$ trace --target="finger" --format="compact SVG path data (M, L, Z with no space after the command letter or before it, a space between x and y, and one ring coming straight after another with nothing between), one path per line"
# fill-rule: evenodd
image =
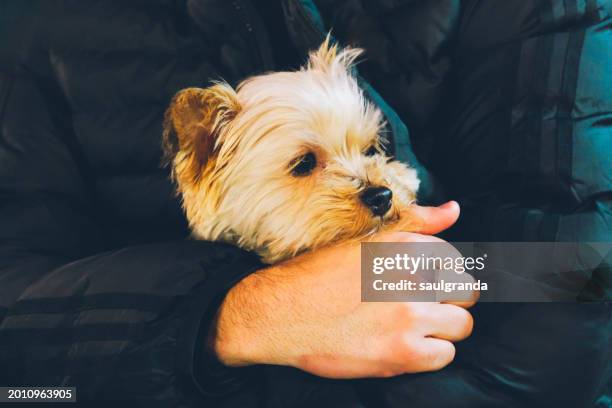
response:
M452 362L455 356L455 346L450 342L445 340L434 338L422 338L420 339L413 339L411 346L411 351L408 358L403 361L404 369L404 373L411 373L435 371L440 370Z
M475 290L471 292L472 299L468 300L444 300L440 303L458 306L465 309L469 309L470 308L476 304L480 296L480 292L476 290Z
M433 304L428 312L429 316L427 321L422 324L427 324L426 333L428 336L453 342L463 340L471 335L473 328L473 317L468 311L460 307L448 304Z
M436 300L439 302L459 306L464 308L468 308L474 305L478 300L480 296L479 290L465 289L467 290L439 291L436 292ZM440 271L436 277L439 280L444 280L449 282L462 283L466 284L466 288L471 287L476 283L475 278L470 274L466 272L461 274L458 274L452 270L443 270L445 271Z
M414 205L403 211L399 220L405 220L407 227L410 231L428 235L436 234L449 228L457 221L460 213L460 208L457 202L450 201L438 207L429 207Z

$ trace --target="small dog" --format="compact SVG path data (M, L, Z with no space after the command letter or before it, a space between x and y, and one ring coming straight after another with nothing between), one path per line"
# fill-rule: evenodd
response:
M364 237L376 231L398 225L401 211L415 201L419 181L415 170L384 155L379 136L383 126L382 113L366 99L351 72L351 66L362 50L331 46L328 38L317 51L311 53L307 65L296 72L276 72L253 77L242 82L236 90L221 82L205 89L191 88L182 90L174 97L166 114L163 137L165 157L171 168L194 239L229 242L259 254L266 263L274 263L334 242ZM410 220L401 220L405 231Z

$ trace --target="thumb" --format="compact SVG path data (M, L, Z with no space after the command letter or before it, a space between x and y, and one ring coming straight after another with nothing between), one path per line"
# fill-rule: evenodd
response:
M437 207L429 207L414 205L403 211L400 218L408 220L411 227L411 232L415 232L428 235L436 234L449 228L457 221L460 213L460 208L458 203L454 201L450 201Z

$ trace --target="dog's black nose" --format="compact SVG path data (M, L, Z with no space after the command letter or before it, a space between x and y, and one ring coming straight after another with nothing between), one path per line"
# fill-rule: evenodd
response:
M384 216L391 207L392 191L385 187L370 187L365 190L361 195L361 199L364 204L369 208L374 215L379 216Z

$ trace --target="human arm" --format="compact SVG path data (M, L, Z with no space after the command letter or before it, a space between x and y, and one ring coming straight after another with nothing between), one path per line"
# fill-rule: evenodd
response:
M454 347L452 343L468 336L472 326L471 316L464 308L451 304L419 302L407 303L361 303L360 246L359 242L349 242L302 255L288 262L254 273L232 288L221 307L211 341L213 348L224 363L235 366L263 363L292 366L322 376L334 378L385 377L406 373L438 370L454 359ZM415 207L410 216L421 220L421 232L426 233L437 233L455 222L460 210L455 202L437 208ZM436 238L416 233L389 232L377 234L369 239L384 242L441 242ZM460 306L471 306L470 302Z

